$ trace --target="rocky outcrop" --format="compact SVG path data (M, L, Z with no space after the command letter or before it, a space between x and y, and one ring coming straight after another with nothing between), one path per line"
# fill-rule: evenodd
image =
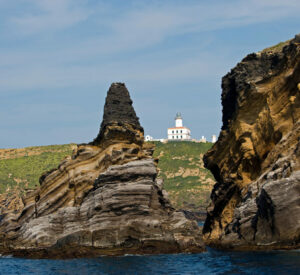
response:
M212 171L217 181L211 195L211 201L203 231L207 244L218 247L236 249L275 249L299 247L300 233L300 65L300 34L282 46L278 45L258 53L250 54L244 59L222 79L223 126L218 141L204 157L205 166Z
M105 147L113 143L121 143L119 142L142 144L144 140L144 131L139 122L139 118L137 117L134 109L132 105L132 101L129 95L129 93L124 83L113 83L110 88L107 95L105 104L104 109L103 119L100 128L99 134L91 144L96 145L100 145Z
M204 248L199 228L195 222L187 220L182 213L174 210L171 206L160 181L156 179L157 174L156 161L152 158L153 148L150 144L143 144L143 129L140 125L133 108L129 94L124 84L120 83L113 83L108 92L106 100L103 118L99 135L92 143L79 145L71 157L66 158L57 169L44 173L40 179L40 187L23 197L23 206L19 209L12 211L7 210L2 213L0 221L0 253L26 257L43 258L63 258L108 255L196 252L203 251Z

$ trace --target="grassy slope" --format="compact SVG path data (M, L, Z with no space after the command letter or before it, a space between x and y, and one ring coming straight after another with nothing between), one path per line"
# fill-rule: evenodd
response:
M156 141L156 149L154 153L154 157L159 157L159 177L164 178L164 188L168 191L171 202L177 208L193 210L205 209L208 204L211 191L214 183L214 179L210 171L204 168L202 158L204 153L205 153L211 148L212 143L175 142L170 142L165 144Z
M212 145L211 143L173 142L165 144L156 141L156 148L154 154L155 157L160 157L159 166L159 176L164 179L164 188L168 191L171 202L177 208L183 208L192 210L202 208L202 209L207 205L211 189L214 182L211 173L203 167L202 156ZM75 144L68 144L64 145L54 145L48 146L30 147L19 149L0 149L0 194L8 190L12 191L15 187L28 188L32 188L39 184L38 180L41 174L46 171L56 167L66 156L71 154Z
M19 149L0 149L0 194L7 190L12 189L16 186L23 188L32 188L36 185L39 185L39 178L43 172L57 167L61 160L72 153L74 145L70 144L64 145L55 145L34 147L30 147Z

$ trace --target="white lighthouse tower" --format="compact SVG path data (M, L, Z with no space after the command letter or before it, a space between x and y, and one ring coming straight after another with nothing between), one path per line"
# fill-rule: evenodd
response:
M183 127L183 122L182 117L180 112L179 111L176 115L175 120L175 126L178 127Z
M182 114L178 112L176 115L175 120L175 127L171 128L168 128L168 139L171 140L190 140L191 138L191 132L189 128L183 126L183 120L181 115Z

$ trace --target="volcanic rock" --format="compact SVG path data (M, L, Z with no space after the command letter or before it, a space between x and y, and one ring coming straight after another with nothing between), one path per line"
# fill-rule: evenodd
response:
M300 233L300 91L300 53L299 34L294 39L270 48L258 53L251 54L246 57L222 79L223 126L218 141L204 157L205 166L211 170L217 181L211 195L211 201L203 231L206 243L212 246L234 249L286 249L299 247Z
M72 156L62 161L58 168L43 174L40 179L40 187L23 198L21 206L12 210L3 208L0 219L0 253L23 257L40 258L60 258L87 257L104 255L144 254L190 252L199 252L204 250L201 233L196 222L187 220L182 213L173 209L168 200L166 191L162 189L162 182L157 179L157 163L152 157L153 145L143 143L143 130L135 113L127 90L124 84L114 83L109 90L106 100L103 119L98 137L91 143L78 145Z
M112 143L126 142L131 143L142 144L144 131L139 122L139 118L137 117L134 109L132 105L132 101L130 97L129 93L124 83L113 83L108 91L104 108L104 112L99 134L92 143L94 145L100 145L106 146Z

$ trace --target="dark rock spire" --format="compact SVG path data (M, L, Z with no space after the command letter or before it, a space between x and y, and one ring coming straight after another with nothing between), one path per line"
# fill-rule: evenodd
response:
M136 143L140 144L143 140L143 129L139 123L139 119L136 115L136 113L132 105L132 101L130 97L129 93L124 83L116 83L112 83L108 91L104 108L103 119L98 136L96 138L91 144L98 145L108 144L120 142Z

